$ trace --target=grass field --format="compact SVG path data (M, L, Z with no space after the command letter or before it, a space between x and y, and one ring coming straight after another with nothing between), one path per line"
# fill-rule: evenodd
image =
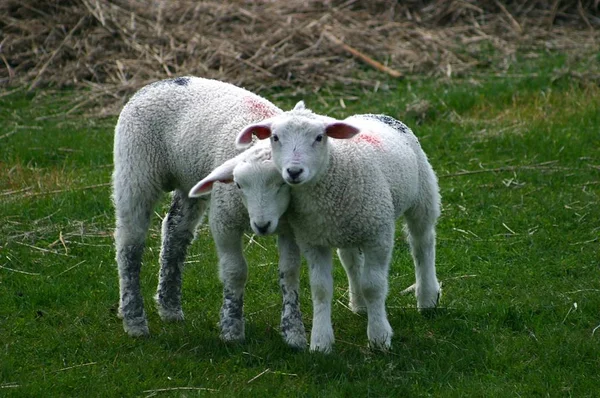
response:
M438 175L443 199L443 213L438 226L438 276L445 287L440 309L426 318L416 311L414 297L398 294L415 280L406 244L399 232L390 273L389 318L395 333L392 352L383 353L366 349L366 319L347 310L347 286L342 267L336 267L333 317L337 345L331 356L292 351L283 344L278 331L280 305L274 240L267 237L246 245L251 272L246 295L246 343L232 346L219 341L217 324L221 298L214 247L207 226L202 226L190 253L184 279L185 324L162 324L150 300L158 283L159 219L165 212L165 204L157 209L144 260L142 280L152 337L134 340L126 336L116 315L118 287L112 244L113 212L109 199L113 128L116 120L64 115L72 93L16 93L0 97L0 383L0 396L365 396L575 396L600 395L600 87L554 71L566 61L559 56L522 61L521 68L503 77L484 75L446 81L418 79L386 83L391 89L368 92L348 87L306 95L307 106L340 118L353 113L386 113L404 120L416 132ZM302 275L302 305L308 330L312 313L306 270ZM287 109L298 99L279 92L274 101Z

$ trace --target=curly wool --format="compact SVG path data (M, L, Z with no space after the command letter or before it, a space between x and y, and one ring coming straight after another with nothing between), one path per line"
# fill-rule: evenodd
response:
M246 125L280 114L281 110L265 99L228 83L188 76L160 81L146 86L133 96L121 112L115 131L114 150L113 199L116 212L115 238L121 295L119 311L126 332L133 337L149 334L140 285L141 258L152 212L162 193L173 190L172 206L163 221L162 233L161 264L156 298L159 314L163 320L171 321L182 320L181 295L182 272L187 248L194 238L194 233L202 215L208 206L208 198L190 198L187 192L216 167L241 152L234 146L234 138L237 132ZM244 339L243 298L247 274L247 267L242 251L242 233L248 229L248 216L239 193L229 185L221 184L212 191L209 220L219 257L219 273L224 286L223 305L221 311L221 337L226 340L240 340ZM285 288L284 303L294 302L293 298L298 289L299 254L291 235L280 231L279 236L287 262L280 262L281 284ZM288 306L287 313L294 313L295 319L282 319L282 323L295 325L294 335L284 335L289 345L302 347L306 342L299 310ZM257 146L243 152L250 156L265 152Z

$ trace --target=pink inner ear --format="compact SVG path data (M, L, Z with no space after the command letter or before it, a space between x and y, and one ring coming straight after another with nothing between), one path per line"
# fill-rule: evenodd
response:
M360 132L359 129L351 125L341 122L336 122L327 126L325 130L325 134L331 138L342 139L347 139L351 138Z
M222 183L233 183L233 178L229 177L227 178L223 178L207 179L204 183L199 183L190 191L190 195L202 195L207 193L211 191L215 182L218 181Z
M252 126L246 128L240 133L238 135L236 142L238 144L246 145L251 143L252 135Z
M255 135L258 139L262 140L268 138L271 134L271 130L269 126L261 125L252 125L247 127L238 135L237 140L237 144L246 145L250 144L252 140L252 135Z
M257 125L252 131L252 132L258 139L262 140L267 138L271 136L271 131L270 127L261 125Z
M215 181L213 180L209 180L201 184L198 184L191 189L190 195L201 195L210 191Z

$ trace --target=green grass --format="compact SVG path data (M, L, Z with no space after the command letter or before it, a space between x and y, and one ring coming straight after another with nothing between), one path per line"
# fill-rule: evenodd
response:
M392 351L386 354L366 349L366 318L346 310L347 285L342 268L336 266L333 316L336 344L333 355L293 351L285 346L278 333L280 302L273 237L246 246L251 270L246 296L247 342L239 345L223 344L218 338L217 321L221 298L214 247L207 227L202 226L190 253L184 281L184 308L187 319L183 324L161 324L151 300L157 283L160 223L155 217L144 259L143 285L152 336L147 340L127 338L116 315L118 284L112 242L113 212L109 197L114 119L64 116L70 93L11 94L0 98L0 316L0 395L5 396L305 396L596 396L600 385L600 328L600 289L599 254L600 234L600 87L563 77L556 80L554 70L561 58L524 60L522 74L536 69L537 77L480 77L439 81L415 79L398 83L386 81L390 89L368 92L348 86L305 96L309 108L341 118L353 113L386 113L404 120L414 129L438 174L443 198L443 214L438 227L438 275L445 288L440 310L428 318L416 312L414 297L398 295L414 278L406 243L399 233L390 273L389 318L395 332ZM308 329L312 313L306 270L302 275L302 304ZM276 103L287 108L300 98L278 94ZM419 102L425 104L417 114L406 108ZM163 203L156 214L166 212Z

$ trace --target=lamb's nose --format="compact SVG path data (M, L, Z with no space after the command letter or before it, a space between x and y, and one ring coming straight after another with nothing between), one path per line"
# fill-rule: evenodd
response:
M291 168L287 168L287 172L290 177L294 180L303 173L303 168L299 167L289 167Z
M271 222L269 220L268 222L262 225L260 225L255 222L254 223L256 230L259 234L265 234L270 226L271 224Z

